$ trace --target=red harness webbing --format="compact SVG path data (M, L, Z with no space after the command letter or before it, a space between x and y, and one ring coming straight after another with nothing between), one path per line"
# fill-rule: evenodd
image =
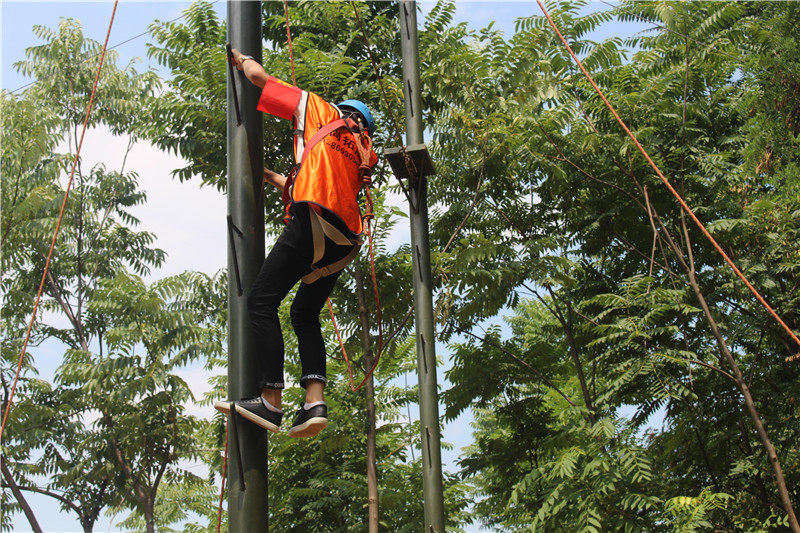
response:
M299 163L292 170L289 175L283 190L282 197L283 204L289 204L291 200L290 194L290 190L294 179L306 158L310 154L313 147L323 139L339 128L348 125L345 119L341 118L322 127L314 134L305 147Z

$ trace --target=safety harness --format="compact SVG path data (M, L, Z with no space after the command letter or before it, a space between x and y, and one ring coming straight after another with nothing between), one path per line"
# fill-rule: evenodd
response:
M334 226L322 217L321 207L309 202L309 213L312 231L313 249L312 271L301 278L304 283L310 284L321 278L342 270L357 256L363 243L359 238L351 239L346 236ZM287 206L292 203L291 194L291 187L294 179L303 163L315 145L332 133L342 127L346 128L354 137L361 161L358 171L363 183L367 188L367 212L361 217L365 221L375 217L372 212L370 189L372 168L369 164L372 142L369 136L356 122L351 119L340 118L320 128L312 137L305 146L300 163L293 168L288 178L282 194L282 200ZM344 258L327 265L318 265L325 253L325 237L329 238L334 244L341 246L352 246L352 250ZM354 132L353 127L359 128L358 135Z

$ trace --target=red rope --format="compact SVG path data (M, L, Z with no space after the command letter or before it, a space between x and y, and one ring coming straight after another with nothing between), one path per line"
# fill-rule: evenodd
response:
M383 348L383 339L382 316L379 297L374 254L373 237L371 223L374 218L373 206L370 187L371 183L371 168L368 163L372 147L372 142L370 138L365 132L361 132L356 143L362 163L358 169L365 187L366 211L363 217L365 224L369 246L371 274L375 299L379 336L378 341L378 346L375 359L371 367L360 384L355 386L351 365L335 318L331 301L327 299L332 322L344 357L349 377L351 390L355 392L361 389L373 374L380 360Z
M328 298L328 305L331 318L338 341L343 354L349 378L351 391L356 392L363 387L373 374L379 363L383 348L383 338L382 321L374 261L374 254L372 242L372 237L369 220L367 220L367 230L369 241L369 245L371 268L371 272L376 305L376 312L378 323L379 336L377 353L372 365L359 385L355 385L352 369L335 317L331 301Z
M753 286L708 231L689 206L663 174L637 139L624 122L573 51L550 16L541 0L537 0L538 4L552 27L582 72L613 115L616 120L631 139L662 181L701 231L754 296L777 321L800 348L800 340L796 335L773 309ZM800 354L788 358L790 360L798 358Z
M9 396L7 405L0 428L0 443L2 438L13 401L21 370L22 365L37 314L43 290L66 208L84 138L92 110L98 83L117 7L118 0L114 4L110 22L100 58L80 138L74 159L69 179L49 251L44 268L43 274L35 301L33 310L21 351L15 376Z

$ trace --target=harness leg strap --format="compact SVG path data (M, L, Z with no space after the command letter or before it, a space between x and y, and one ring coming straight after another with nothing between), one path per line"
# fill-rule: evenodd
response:
M363 242L358 239L349 239L334 226L324 219L314 206L310 206L309 210L314 248L312 272L301 278L304 283L309 284L321 278L344 269L357 255ZM344 246L353 246L352 250L343 258L331 264L319 267L315 265L324 257L325 247L325 237L327 237L337 245Z
M314 251L313 254L312 264L315 264L321 260L324 255L325 247L325 235L322 224L323 220L318 212L311 206L309 206L309 213L312 232L313 246Z
M353 249L344 258L329 265L322 267L314 267L314 270L301 278L303 283L310 284L316 281L320 278L339 271L343 269L356 257L360 250L360 244L355 244L354 242Z

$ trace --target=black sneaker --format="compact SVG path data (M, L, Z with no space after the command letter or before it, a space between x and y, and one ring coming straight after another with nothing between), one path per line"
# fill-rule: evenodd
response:
M291 428L288 433L289 437L303 438L304 437L312 437L316 435L328 425L327 414L327 404L319 404L307 410L302 408L298 411L297 416Z
M262 401L261 396L232 402L222 401L216 401L214 404L215 409L230 416L231 410L231 404L235 404L237 414L265 429L277 433L282 419L283 414L268 410Z

